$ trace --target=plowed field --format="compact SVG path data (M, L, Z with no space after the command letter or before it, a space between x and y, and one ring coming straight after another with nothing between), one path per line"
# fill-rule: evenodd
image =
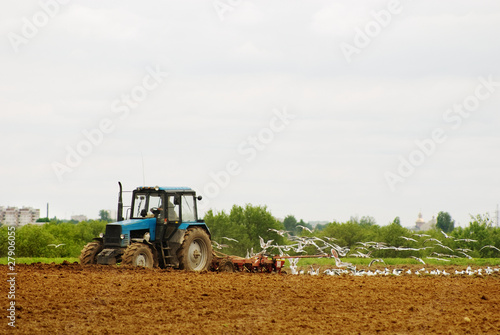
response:
M496 274L485 276L421 276L411 275L370 277L289 275L242 273L194 273L156 269L130 269L111 266L99 266L83 267L77 264L51 265L17 265L16 294L17 317L15 333L24 334L359 334L424 334L500 334L500 277ZM4 315L0 333L8 333L13 331ZM2 306L8 306L7 285L3 284ZM1 266L3 273L7 273L7 266Z

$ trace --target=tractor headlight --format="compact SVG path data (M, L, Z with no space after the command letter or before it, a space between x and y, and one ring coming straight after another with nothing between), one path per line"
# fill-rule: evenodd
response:
M121 240L125 239L125 235L123 234L121 234L120 237L120 239L123 239Z
M104 236L104 233L100 233L99 236L101 238L105 237Z

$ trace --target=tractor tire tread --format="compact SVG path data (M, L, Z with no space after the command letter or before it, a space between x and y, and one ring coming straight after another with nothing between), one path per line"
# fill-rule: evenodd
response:
M127 266L134 266L133 261L136 253L139 249L144 247L145 246L150 251L153 264L152 267L157 267L158 263L158 262L155 258L153 251L146 245L142 243L132 243L126 248L124 253L122 257L122 261L121 264Z
M103 244L100 242L90 242L83 248L81 253L79 257L80 263L80 264L84 265L95 264L97 263L97 255L103 248Z

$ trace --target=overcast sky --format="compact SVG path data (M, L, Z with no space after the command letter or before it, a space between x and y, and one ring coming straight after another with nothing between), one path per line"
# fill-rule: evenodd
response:
M70 1L42 0L38 1L3 1L0 5L0 153L0 206L32 206L45 215L46 203L50 203L50 217L67 218L78 213L96 219L100 209L116 209L118 180L129 190L141 185L189 186L204 196L204 209L229 210L233 204L265 205L275 217L282 218L289 214L306 221L346 221L352 216L372 216L380 226L400 217L403 226L413 226L419 212L428 220L445 210L462 226L468 225L470 214L494 213L499 202L500 177L500 1L256 1Z

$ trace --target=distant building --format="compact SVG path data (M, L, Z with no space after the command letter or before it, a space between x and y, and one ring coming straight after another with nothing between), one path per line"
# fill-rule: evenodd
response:
M88 220L86 216L84 215L73 215L72 217L71 215L71 220L79 222L83 221L87 221Z
M18 226L22 226L28 224L36 224L36 222L40 217L40 209L35 209L31 207L23 207L20 209L16 207L6 207L0 206L0 222L6 225Z
M418 231L424 231L429 230L435 228L437 221L434 216L433 216L431 220L427 222L423 219L422 214L423 213L419 213L414 227L410 228L411 230Z

